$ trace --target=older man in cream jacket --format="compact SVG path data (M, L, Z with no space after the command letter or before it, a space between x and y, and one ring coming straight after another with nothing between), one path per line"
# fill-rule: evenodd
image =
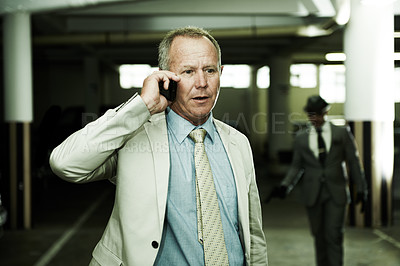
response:
M213 118L211 111L217 101L220 85L219 81L222 70L219 44L206 30L193 27L186 27L169 32L161 43L159 49L159 70L146 78L140 95L135 95L123 105L108 111L101 117L70 136L52 152L50 161L53 171L64 180L80 183L108 179L116 184L116 195L112 213L104 233L93 253L91 265L215 265L207 258L220 259L215 254L207 255L201 225L198 221L197 180L193 155L194 141L188 136L192 130L200 129L206 132L204 143L215 186L218 202L215 207L219 214L223 230L225 258L223 265L268 265L265 237L262 228L261 209L250 145L246 137L235 129ZM169 101L159 93L159 82L166 90L172 80L178 83L176 99Z

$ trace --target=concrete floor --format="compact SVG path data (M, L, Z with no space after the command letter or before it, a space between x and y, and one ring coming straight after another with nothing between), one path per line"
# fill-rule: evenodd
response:
M264 229L267 239L270 266L315 266L314 242L310 232L305 210L298 200L298 192L295 188L290 195L284 200L278 199L273 199L268 203L263 202L263 219ZM393 181L394 189L394 200L393 225L381 228L371 228L350 226L346 226L345 230L344 245L344 266L400 266L400 172L396 168L395 177L397 182ZM271 188L271 184L277 184L282 178L269 176L265 168L259 167L257 173L259 188L261 197L267 195ZM263 176L268 176L270 180L262 179Z
M273 200L268 204L263 206L264 221L264 228L267 238L270 265L284 266L315 265L314 256L313 239L309 231L308 223L303 206L299 204L295 198L292 196L284 200ZM379 229L363 228L347 226L345 230L344 246L345 254L344 261L347 266L400 266L400 227L399 222L394 226ZM400 221L399 216L396 221Z
M32 265L39 266L50 265L54 266L87 265L90 260L92 250L102 234L112 207L114 190L113 186L107 182L102 182L80 185L70 184L51 176L46 185L34 191L33 230L5 230L4 234L0 239L0 265L7 266L19 266ZM264 230L267 238L269 261L270 266L315 266L314 259L313 240L309 232L308 224L303 207L297 201L294 193L284 200L274 199L267 204L263 203L263 214ZM393 226L378 229L366 228L346 227L345 238L345 266L400 266L400 205L396 203L395 217ZM277 183L276 179L270 178L263 167L258 167L259 190L262 198L265 198L272 184ZM400 203L400 198L395 201Z

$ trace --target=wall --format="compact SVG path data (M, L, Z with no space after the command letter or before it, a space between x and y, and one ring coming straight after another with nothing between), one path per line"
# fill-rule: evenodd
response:
M53 105L59 105L64 111L68 108L84 108L85 102L85 75L82 61L66 64L59 64L52 62L45 64L38 64L34 65L34 115L33 128L37 127L40 123L46 111ZM268 89L244 89L222 88L220 94L218 101L213 111L214 117L232 124L249 137L255 153L260 154L265 152L266 143L268 99ZM119 85L119 76L117 70L107 66L100 67L100 90L102 111L108 108L113 108L119 105L128 99L140 89L122 89ZM308 96L319 93L317 88L309 89L291 88L288 93L289 101L289 108L288 112L289 120L292 124L306 122L306 114L302 111ZM333 104L329 116L343 116L343 104ZM396 122L399 126L400 108L400 104L396 103Z
M84 106L84 83L83 66L80 64L59 64L51 63L46 65L43 64L39 65L34 65L33 90L34 100L34 118L33 125L36 126L42 119L45 112L53 105L59 105L63 110L69 107L78 106Z
M101 96L102 102L104 107L114 108L127 100L137 92L140 92L140 89L135 88L129 89L124 89L120 87L119 80L119 74L116 69L108 68L102 68L103 73L101 76L102 94L102 98Z
M238 128L243 133L247 135L249 134L248 125L248 111L249 106L248 89L221 88L219 97L216 105L213 110L214 117L230 124Z

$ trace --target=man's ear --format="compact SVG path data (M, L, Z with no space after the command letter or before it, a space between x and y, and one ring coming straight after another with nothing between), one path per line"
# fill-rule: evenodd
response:
M222 75L222 73L224 66L222 64L220 72Z

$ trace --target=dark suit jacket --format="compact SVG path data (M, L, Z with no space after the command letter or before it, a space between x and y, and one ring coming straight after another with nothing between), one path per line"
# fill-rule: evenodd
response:
M315 204L321 185L325 183L334 201L339 204L345 204L350 202L350 195L348 187L348 176L352 179L356 186L357 191L362 192L366 190L366 183L363 170L353 136L350 131L349 127L339 127L330 123L331 127L332 143L326 158L325 166L321 165L318 159L314 154L309 147L309 129L301 130L296 136L294 143L294 152L292 162L289 170L281 184L288 186L293 185L299 171L303 169L304 173L298 184L301 190L301 196L303 203L307 206L311 206Z

